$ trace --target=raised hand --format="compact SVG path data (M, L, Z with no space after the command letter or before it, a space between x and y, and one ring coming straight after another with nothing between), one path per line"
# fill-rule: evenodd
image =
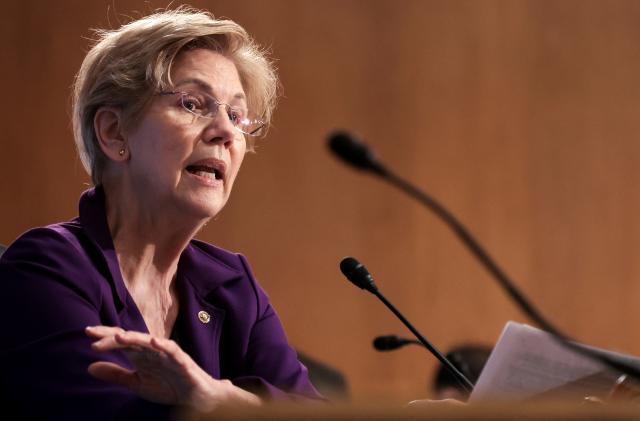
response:
M120 327L95 326L86 328L87 335L97 340L91 345L95 351L106 352L117 349L123 349L136 369L131 370L110 362L102 361L91 364L88 368L89 373L99 379L126 387L143 398L158 403L189 406L199 411L205 412L210 411L221 405L258 405L262 402L258 397L235 386L228 380L218 380L213 378L196 364L173 340L155 337L141 332L125 331Z

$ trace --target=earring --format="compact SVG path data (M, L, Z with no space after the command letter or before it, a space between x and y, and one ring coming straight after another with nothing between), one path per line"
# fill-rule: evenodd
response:
M126 149L122 148L119 150L119 154L121 157L124 156L125 152L125 150Z

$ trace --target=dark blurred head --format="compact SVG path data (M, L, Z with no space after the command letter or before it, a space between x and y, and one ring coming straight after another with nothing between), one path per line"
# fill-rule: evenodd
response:
M470 344L465 344L452 348L447 352L446 357L462 374L475 384L491 352L492 348L486 345ZM456 379L445 367L441 365L435 375L432 386L437 399L445 399L449 398L466 401L469 395Z

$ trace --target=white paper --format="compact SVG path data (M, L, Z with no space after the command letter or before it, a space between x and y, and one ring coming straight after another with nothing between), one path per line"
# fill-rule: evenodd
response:
M562 345L548 333L530 326L510 321L506 325L481 374L468 401L491 400L519 400L543 398L572 398L581 399L587 396L606 398L620 375L592 359L577 353ZM592 349L632 361L640 366L640 359L614 353L600 349Z

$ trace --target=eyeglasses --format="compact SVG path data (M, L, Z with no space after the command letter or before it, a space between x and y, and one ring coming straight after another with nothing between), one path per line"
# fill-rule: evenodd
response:
M203 92L165 91L158 94L162 96L173 95L180 95L181 105L184 110L198 117L209 119L213 119L221 106L225 106L225 112L231 123L238 131L249 136L262 136L266 124L262 120L250 117L248 112L245 108L234 107L226 103L219 102L217 99Z

